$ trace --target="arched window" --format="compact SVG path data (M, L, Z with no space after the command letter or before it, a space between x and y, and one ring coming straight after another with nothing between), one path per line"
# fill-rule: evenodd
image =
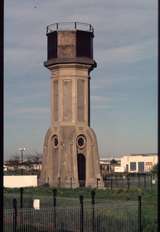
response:
M77 138L77 145L79 149L83 149L86 145L86 139L84 135L79 135Z
M54 148L57 148L58 146L58 136L56 135L54 135L52 139L52 143Z

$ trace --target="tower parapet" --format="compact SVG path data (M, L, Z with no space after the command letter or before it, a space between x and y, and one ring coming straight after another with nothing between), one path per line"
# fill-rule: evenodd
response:
M93 59L93 46L94 30L93 28L90 24L75 22L73 23L58 23L52 24L47 27L47 42L48 46L47 53L47 61L43 63L46 67L50 68L55 64L73 63L73 62L78 64L87 64L91 65L92 68L96 67L96 63Z

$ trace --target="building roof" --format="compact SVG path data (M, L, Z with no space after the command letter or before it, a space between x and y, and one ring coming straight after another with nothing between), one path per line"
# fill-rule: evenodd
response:
M124 155L127 156L157 156L157 153L147 153L143 154L134 154Z
M143 153L145 154L141 153L137 154L136 152L135 154L133 153L129 154L125 154L118 157L104 157L100 158L100 161L107 161L116 160L120 160L122 157L127 156L157 156L157 153Z

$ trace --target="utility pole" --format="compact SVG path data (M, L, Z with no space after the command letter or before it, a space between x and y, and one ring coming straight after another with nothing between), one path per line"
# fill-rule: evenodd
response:
M23 175L23 166L22 168L23 162L23 152L27 149L25 148L19 148L19 150L21 153L21 175Z

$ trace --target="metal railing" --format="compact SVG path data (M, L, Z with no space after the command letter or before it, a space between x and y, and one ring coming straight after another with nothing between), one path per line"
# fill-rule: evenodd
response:
M133 175L129 174L121 175L109 174L111 175L107 175L104 180L104 184L105 188L110 189L128 189L135 188L152 190L157 183L157 177L156 175L148 174L143 174Z
M51 24L47 26L47 34L48 34L55 31L63 31L68 30L66 31L70 30L68 31L75 30L79 30L91 32L93 33L94 31L94 29L92 25L90 24L78 22L60 22L62 23L57 23Z
M139 226L138 213L138 208L135 204L127 208L115 206L111 208L107 208L103 206L98 206L94 205L86 206L83 201L83 197L81 195L80 205L76 207L61 207L43 208L39 210L31 209L22 209L4 210L4 232L10 232L8 231L19 232L30 232L34 231L41 232L41 231L46 232L65 232L103 232L107 231L114 232L138 232L136 231L142 232L142 230L138 230Z
M106 231L115 232L119 231L128 232L146 232L150 231L155 232L157 224L156 213L156 202L154 201L147 202L142 200L140 196L129 200L129 198L114 199L114 191L113 194L113 200L105 197L101 198L95 197L96 191L91 189L90 198L86 197L84 199L82 190L80 197L64 197L60 196L61 189L51 189L50 194L45 196L27 192L25 189L19 189L20 191L4 195L4 222L5 232L11 231L16 232L20 231L24 232L37 231L37 232L54 231L90 232L101 232ZM34 209L33 204L34 200L38 198L39 202L40 202L39 209ZM13 209L6 209L11 208Z

